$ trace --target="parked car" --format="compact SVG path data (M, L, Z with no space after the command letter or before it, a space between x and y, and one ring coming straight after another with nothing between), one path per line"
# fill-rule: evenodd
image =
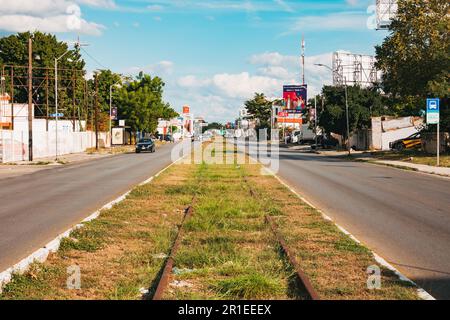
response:
M421 134L422 133L418 132L406 138L397 140L390 143L390 149L393 150L400 152L406 149L410 149L415 148L421 146Z
M145 138L138 141L140 142L137 143L135 152L138 153L145 152L149 152L154 153L156 150L155 144L152 138Z

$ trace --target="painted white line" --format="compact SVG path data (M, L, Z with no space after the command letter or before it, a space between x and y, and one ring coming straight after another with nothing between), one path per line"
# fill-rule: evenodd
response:
M117 198L103 206L103 207L91 214L80 223L62 233L43 247L37 250L13 266L0 273L0 295L2 292L3 287L11 281L14 274L24 274L34 262L42 263L46 261L49 254L57 252L63 239L69 237L72 231L83 227L85 223L89 222L98 218L103 210L111 209L115 205L125 200L135 187L133 188ZM142 186L148 184L161 175L161 174L180 161L187 156L184 156L167 166L156 174L136 186Z
M353 240L359 244L363 243L344 228L338 224L330 217L323 212L302 196L294 189L280 178L278 175L268 168L263 166L263 167L267 172L269 174L276 178L276 179L297 197L302 201L320 213L324 219L334 223L335 226L342 232L348 236ZM381 265L395 273L401 281L407 282L417 287L417 293L419 297L424 300L435 300L435 298L422 288L416 283L404 275L397 269L389 263L379 255L372 250L369 249L373 255L375 260Z

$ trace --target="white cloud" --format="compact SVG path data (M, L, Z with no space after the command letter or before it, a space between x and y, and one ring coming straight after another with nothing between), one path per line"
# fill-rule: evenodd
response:
M109 8L112 9L117 7L117 6L114 0L73 0L81 4L83 4L95 7Z
M327 15L309 16L300 17L295 19L295 21L291 25L290 31L283 35L301 31L303 32L308 31L320 31L329 30L333 31L340 30L363 30L367 27L367 23L368 17L365 13L357 12L343 12L339 13L335 13Z
M209 121L229 121L236 118L239 110L247 99L252 98L255 92L261 92L270 97L280 97L282 93L282 85L300 83L300 57L296 56L284 55L278 52L266 52L251 56L248 61L257 67L256 73L244 72L232 74L228 73L220 73L206 77L201 77L192 74L179 77L172 81L166 81L167 85L166 99L178 110L183 104L189 104L196 115L203 116ZM326 68L314 66L318 63L331 65L332 53L326 53L319 55L307 57L305 62L306 72L306 79L308 84L310 97L319 92L324 84L332 84L331 72Z
M165 8L161 5L157 4L151 4L153 5L149 5L146 7L148 11L157 12L161 11Z
M152 75L164 77L162 76L168 76L172 74L173 72L174 67L174 63L171 61L166 61L164 60L157 63L141 67L132 67L126 70L125 73L137 74L137 73L141 72L148 73Z
M269 95L273 95L283 84L282 80L263 76L252 76L247 72L243 72L239 74L227 74L227 73L215 75L212 79L213 84L216 88L216 89L227 97L247 99L253 96L254 92L263 92Z
M207 86L211 84L211 80L209 79L201 79L193 75L188 75L186 76L180 77L178 80L178 85L182 87L188 88L203 87Z
M356 6L357 5L359 1L357 0L346 0L347 3L352 6Z
M61 0L40 0L38 6L35 1L23 0L2 0L0 11L0 29L5 31L16 32L35 31L50 32L54 33L63 32L74 32L95 35L100 35L105 27L94 22L90 22L83 19L81 9L77 3L82 3L95 6L110 6L114 5L114 1L82 0L73 1Z

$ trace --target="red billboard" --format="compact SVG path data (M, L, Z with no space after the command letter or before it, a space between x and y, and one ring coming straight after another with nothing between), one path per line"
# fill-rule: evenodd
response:
M286 109L289 110L295 110L300 111L306 108L307 100L307 85L284 85L283 88L283 97Z

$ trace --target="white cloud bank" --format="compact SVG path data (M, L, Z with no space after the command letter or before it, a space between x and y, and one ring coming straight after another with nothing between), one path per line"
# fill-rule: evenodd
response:
M189 104L197 116L203 116L209 121L232 121L237 117L238 111L243 105L246 100L252 98L255 92L261 92L270 98L281 97L282 93L282 85L300 83L300 57L285 55L278 52L267 52L251 56L248 61L257 70L253 72L245 71L238 73L218 73L205 78L192 74L179 77L171 81L167 81L167 87L166 98L177 111L183 104ZM331 65L332 53L328 53L314 56L306 57L305 67L306 79L308 83L310 97L319 92L324 84L331 84L332 80L331 72L326 68L314 66L318 63Z
M82 12L79 4L108 8L115 8L115 2L111 0L76 0L72 1L64 0L39 0L37 4L36 1L24 0L2 0L0 8L0 30L15 32L38 31L56 33L74 32L83 34L96 35L100 35L105 27L94 22L86 21L82 16Z

